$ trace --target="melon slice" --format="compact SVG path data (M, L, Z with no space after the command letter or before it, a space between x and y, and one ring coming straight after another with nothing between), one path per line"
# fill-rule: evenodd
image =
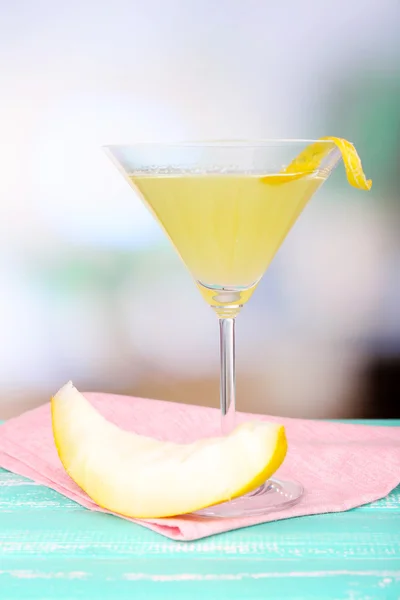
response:
M107 421L70 382L61 388L51 400L53 434L55 443L61 462L69 475L99 506L124 516L138 518L157 518L185 514L232 499L251 491L263 483L276 471L283 461L287 450L287 445L284 426L260 421L247 422L239 426L229 436L203 439L190 444L180 444L161 441L126 431Z

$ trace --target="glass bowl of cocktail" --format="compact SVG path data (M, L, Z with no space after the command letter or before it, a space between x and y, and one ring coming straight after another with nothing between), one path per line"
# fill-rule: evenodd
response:
M343 139L330 137L317 140L210 141L177 143L143 143L107 146L106 151L131 186L140 196L159 223L190 272L205 301L214 311L219 322L220 340L220 381L221 439L201 440L190 446L176 444L168 447L169 464L163 463L163 447L157 448L159 462L151 472L157 480L130 491L123 488L125 475L121 476L121 495L126 499L119 501L113 472L113 492L107 495L105 467L94 469L102 478L101 506L128 516L159 517L192 512L204 518L231 517L262 514L287 508L300 500L303 492L301 482L280 480L272 477L285 458L287 445L284 428L274 423L251 421L235 427L235 321L243 306L247 303L289 231L313 195L327 179L342 158L350 185L369 191L372 182L365 178L359 157L353 145ZM78 465L72 469L71 446L80 444L70 413L74 404L76 415L85 413L92 432L96 420L77 391L69 385L53 398L53 429L60 458L72 477L90 495L90 468L85 467L84 477ZM127 448L131 448L133 462L135 453L155 452L148 438L132 435L129 447L114 434L110 433L116 462L127 455ZM161 496L168 471L169 498L154 499L159 484ZM189 480L184 478L182 463L191 466ZM149 482L149 477L143 476L142 481ZM94 457L97 451L92 447L91 452Z

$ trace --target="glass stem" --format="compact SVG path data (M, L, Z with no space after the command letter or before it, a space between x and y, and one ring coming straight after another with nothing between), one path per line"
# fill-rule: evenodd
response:
M220 395L221 417L221 428L223 436L228 434L235 428L235 318L219 318L220 336Z

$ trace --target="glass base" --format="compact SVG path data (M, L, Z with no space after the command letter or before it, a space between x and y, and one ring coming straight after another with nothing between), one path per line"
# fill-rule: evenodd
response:
M298 502L304 493L304 489L302 485L295 481L285 481L274 479L270 479L264 484L252 492L244 496L216 505L201 510L193 513L196 517L209 518L231 518L247 516L254 516L267 514L271 512L283 510L292 506Z

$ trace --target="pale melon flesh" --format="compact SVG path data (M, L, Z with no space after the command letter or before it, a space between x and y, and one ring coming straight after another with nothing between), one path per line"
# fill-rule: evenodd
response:
M283 461L287 450L285 431L281 425L259 421L251 421L238 426L229 436L201 439L191 444L180 444L161 441L126 431L107 421L72 384L68 383L60 389L51 401L53 434L59 457L67 473L98 505L111 511L128 517L143 518L157 518L185 514L238 497L258 487L276 471Z

